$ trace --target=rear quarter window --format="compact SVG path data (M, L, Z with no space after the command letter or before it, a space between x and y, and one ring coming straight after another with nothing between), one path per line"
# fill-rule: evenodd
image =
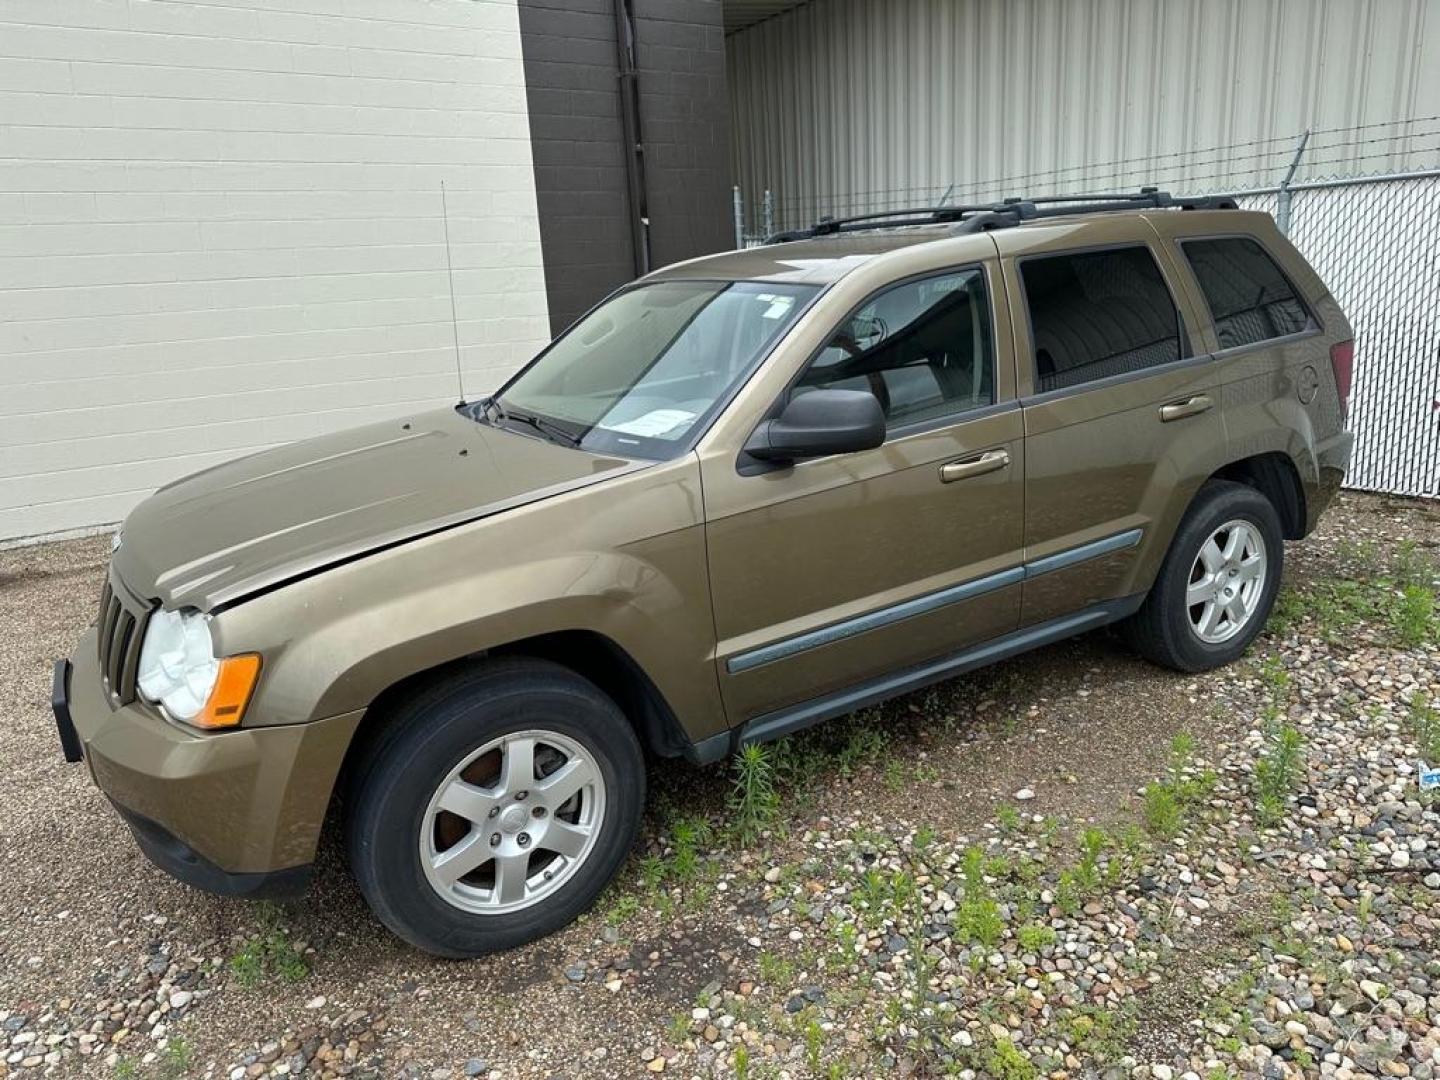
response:
M1179 313L1152 253L1143 244L1119 248L1074 252L1025 259L1020 265L1032 331L1037 391L1044 392L1071 387L1116 375L1133 373L1182 358Z
M1273 258L1253 239L1238 237L1184 241L1181 245L1211 312L1220 350L1235 348L1300 333L1316 324Z

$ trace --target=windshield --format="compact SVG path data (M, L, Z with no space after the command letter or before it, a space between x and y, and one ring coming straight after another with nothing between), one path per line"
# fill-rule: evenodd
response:
M817 287L743 282L669 281L635 287L611 298L582 319L506 387L497 398L493 421L601 453L663 458L678 452L793 320Z

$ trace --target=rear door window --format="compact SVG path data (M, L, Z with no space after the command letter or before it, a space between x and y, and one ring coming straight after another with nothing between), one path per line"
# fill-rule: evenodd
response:
M1190 264L1213 317L1220 349L1236 348L1301 332L1314 325L1307 310L1278 266L1257 241L1246 237L1184 241L1181 247Z
M1044 392L1073 387L1108 377L1137 372L1182 358L1180 315L1153 255L1144 244L1023 259L1020 269L1030 315L1037 392Z

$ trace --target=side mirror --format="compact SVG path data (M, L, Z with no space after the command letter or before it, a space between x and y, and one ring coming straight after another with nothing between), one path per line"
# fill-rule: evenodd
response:
M867 391L820 389L792 397L779 417L760 424L745 445L745 451L752 457L767 462L786 463L803 458L855 452L877 448L883 444L886 432L884 413L875 396Z

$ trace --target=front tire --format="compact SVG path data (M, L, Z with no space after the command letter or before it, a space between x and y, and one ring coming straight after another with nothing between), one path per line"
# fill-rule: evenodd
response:
M1203 485L1184 515L1155 582L1140 609L1122 627L1133 649L1152 662L1183 672L1200 672L1238 660L1266 623L1278 592L1284 560L1282 527L1274 505L1257 490L1234 482L1213 480Z
M637 834L644 800L644 759L632 728L615 704L592 684L560 665L538 660L504 660L484 664L439 681L405 702L388 719L383 734L364 751L351 785L346 836L352 873L375 914L392 932L425 951L452 958L467 958L518 946L565 926L588 908L621 866Z

